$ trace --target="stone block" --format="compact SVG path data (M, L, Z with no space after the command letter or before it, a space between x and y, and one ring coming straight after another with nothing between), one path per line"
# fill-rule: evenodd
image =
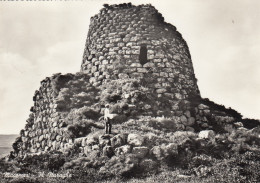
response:
M122 146L126 144L126 135L124 134L119 134L117 135L116 135L110 139L111 141L111 146L113 147L117 147Z
M133 147L132 153L138 158L143 158L148 154L149 150L147 147L143 146L139 147Z
M159 88L161 89L156 89L156 91L159 95L160 94L167 92L168 91L164 88Z
M182 96L180 93L175 93L175 98L180 100L184 98Z
M56 141L62 141L62 136L58 135L56 137Z
M203 139L214 139L215 137L215 132L212 130L202 130L204 131L200 131L198 135L198 138Z
M99 145L95 144L97 145L93 145L92 148L93 151L99 151L100 149Z
M195 132L195 129L189 126L188 126L184 129L187 131Z
M82 149L84 149L84 154L88 155L92 150L91 146L86 146Z
M190 111L189 112L188 110L184 112L184 115L188 118L192 117L191 116Z
M149 60L153 60L154 59L154 55L152 54L148 54L147 59ZM159 60L158 62L160 62Z
M188 117L188 121L187 125L190 126L194 125L195 121L195 118L194 117L190 117L189 119Z
M54 141L50 144L52 144L51 147L53 150L56 150L56 141Z
M159 83L155 83L154 86L156 88L161 88L161 84Z
M94 136L90 135L91 136L88 136L86 141L86 145L93 145L98 144L98 138Z
M203 104L199 104L201 105L198 105L198 109L202 110L207 109L209 109L209 106Z
M110 146L105 146L103 149L103 154L102 152L103 156L105 156L109 157L109 158L113 156L114 154L113 148Z
M124 145L122 146L121 146L115 149L115 153L117 156L125 154L131 153L131 146L129 145Z
M157 160L161 160L165 158L164 157L163 151L160 146L155 146L150 150L150 154L156 158Z
M145 68L137 68L137 72L143 73L147 73L149 71Z
M143 145L144 141L144 137L138 134L129 134L127 139L127 143L134 146L139 146Z
M160 59L154 59L154 57L152 58L155 63L157 63L157 66L159 67L158 63L161 63L163 61ZM150 59L149 57L148 59ZM164 65L164 64L163 63L163 65ZM161 64L161 66L162 66L162 65Z
M177 156L178 154L178 145L175 143L168 143L170 144L166 145L164 153L165 156Z
M168 77L168 73L164 72L160 72L160 76L162 77L166 77L167 78Z
M106 134L104 135L99 136L99 145L101 145L103 147L109 145L111 145L111 141L110 140L112 137L112 135Z
M188 121L185 115L182 115L180 118L182 123L185 125L186 125Z
M155 67L155 64L151 62L148 62L143 65L144 68L149 67Z
M133 63L129 66L132 67L134 67L139 68L137 67L141 67L143 66L139 63Z
M130 74L132 76L130 77L137 78L142 78L143 77L143 73L139 73L138 72Z
M44 138L44 135L41 135L39 138L40 143Z
M168 83L164 82L166 83L162 83L162 87L166 88L172 86L167 82Z

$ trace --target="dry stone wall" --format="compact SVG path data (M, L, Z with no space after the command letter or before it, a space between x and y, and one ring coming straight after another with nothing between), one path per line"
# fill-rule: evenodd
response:
M31 113L30 117L27 121L27 123L24 130L21 131L21 141L20 145L22 150L18 152L22 155L25 153L36 153L42 151L56 150L63 146L69 140L64 137L64 130L63 128L64 122L61 117L61 114L57 110L58 105L56 104L55 99L57 97L58 93L54 90L53 85L53 80L55 77L50 78L48 77L42 81L40 89L36 91L33 98L34 102L34 106L31 109Z
M161 14L151 5L144 5L136 6L129 4L123 4L121 5L111 5L101 9L100 13L91 18L91 20L82 63L81 67L81 71L88 73L91 77L90 81L95 84L100 84L109 78L116 78L122 74L126 77L155 78L148 84L150 88L155 90L159 95L172 93L172 99L184 99L191 95L200 95L196 80L188 47L185 41L173 25L165 22Z
M68 134L68 128L67 130L68 121L65 122L65 118L66 118L69 112L69 108L91 105L86 103L91 101L84 100L77 103L77 94L79 93L78 97L82 98L82 91L88 91L89 88L92 89L89 83L87 78L84 77L84 75L80 76L81 80L75 75L70 74L66 75L57 74L51 77L48 77L42 81L39 90L36 91L33 98L34 104L31 108L31 114L30 114L24 129L20 131L20 136L16 143L16 147L14 149L18 155L22 156L25 154L47 152L51 150L57 150L61 151L62 149L67 147L68 143L74 141ZM70 102L70 98L74 95L74 100ZM73 89L66 88L69 85L71 85ZM73 90L78 91L70 93L67 91L71 91ZM75 86L75 82L79 86L77 87ZM72 103L75 106L71 106ZM84 90L81 88L84 87Z

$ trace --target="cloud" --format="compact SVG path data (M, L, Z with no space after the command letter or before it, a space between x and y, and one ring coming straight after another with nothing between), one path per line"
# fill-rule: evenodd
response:
M70 72L72 73L79 72L82 57L84 48L84 46L75 41L75 42L70 41L72 42L60 42L48 48L45 55L42 57L36 60L37 63L36 74L41 76L42 77L46 76L50 76L54 73L66 73Z
M18 129L24 128L23 124L25 123L21 123L21 120L25 121L28 115L29 107L32 103L31 100L25 100L27 99L31 99L32 95L32 92L28 92L31 86L31 77L30 73L34 67L29 63L31 62L20 55L15 53L0 53L0 81L1 85L0 90L0 106L1 110L0 115L0 127L1 125L0 133L18 133Z

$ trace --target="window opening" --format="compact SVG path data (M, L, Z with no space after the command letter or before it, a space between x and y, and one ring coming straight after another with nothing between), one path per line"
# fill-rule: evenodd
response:
M147 57L147 49L146 45L141 45L139 59L141 65L143 65L148 62Z

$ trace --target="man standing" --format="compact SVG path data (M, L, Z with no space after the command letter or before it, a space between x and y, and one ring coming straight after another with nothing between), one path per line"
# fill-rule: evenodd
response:
M104 113L105 127L106 134L111 134L111 130L112 126L111 121L111 115L109 109L109 104L106 104L105 107Z

